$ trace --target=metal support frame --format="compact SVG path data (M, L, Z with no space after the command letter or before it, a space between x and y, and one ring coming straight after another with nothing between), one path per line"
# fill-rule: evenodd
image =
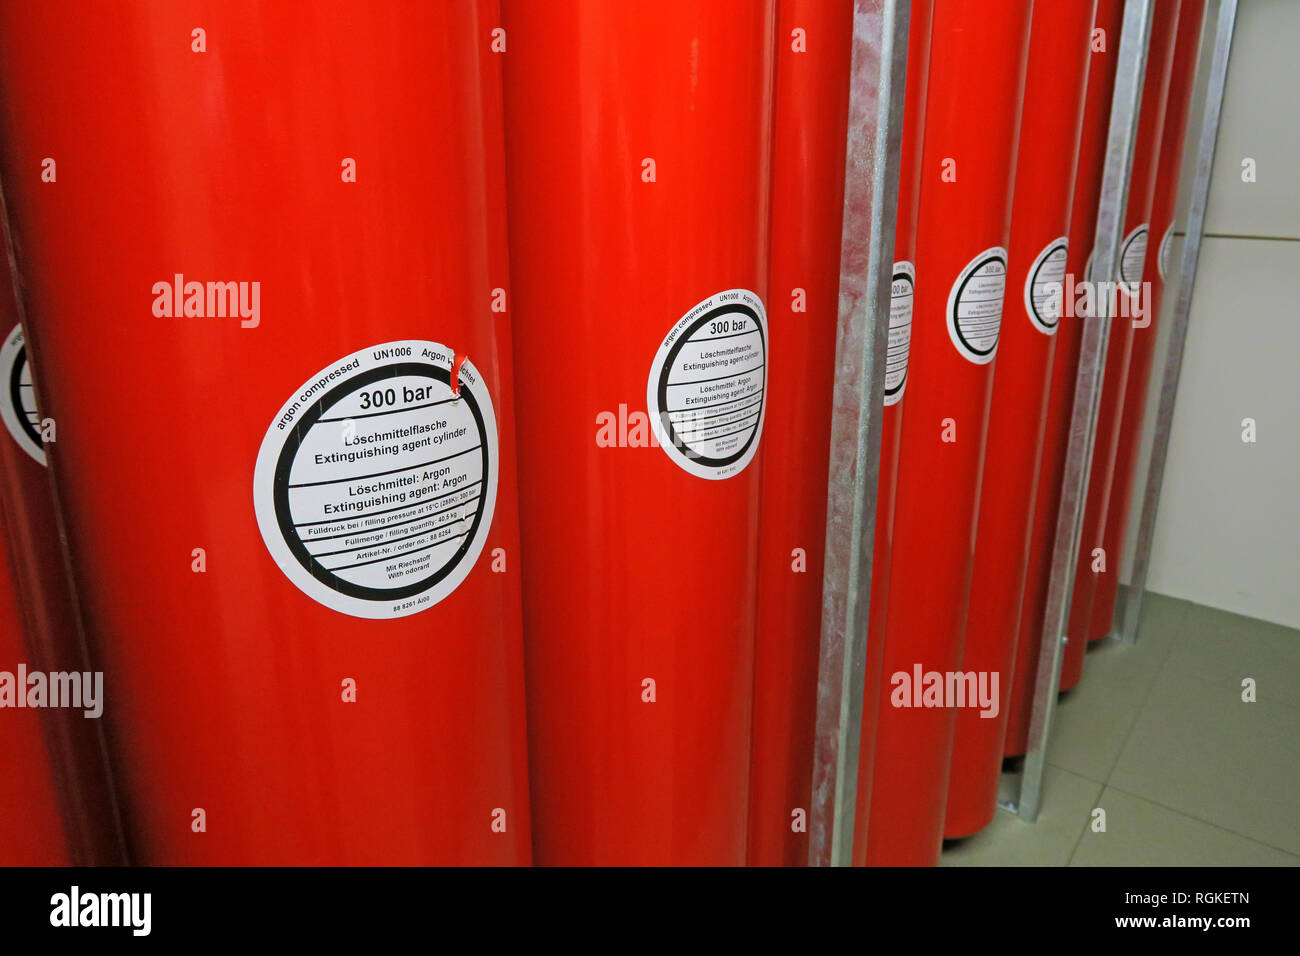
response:
M1131 582L1117 608L1111 636L1129 644L1136 643L1150 563L1156 519L1166 463L1200 253L1237 10L1239 0L1221 0L1210 43L1209 64L1203 111L1195 137L1191 188L1188 203L1186 234L1175 281L1177 291L1170 320L1170 332L1136 539L1136 547ZM1202 62L1206 55L1202 44Z
M887 345L910 7L910 0L855 0L843 221L822 618L820 644L809 850L809 865L850 865L853 848L879 461L884 370Z
M1068 446L1057 522L1026 754L1016 787L1017 795L1001 804L1028 822L1035 822L1039 810L1046 752L1057 700L1061 665L1083 523L1111 321L1104 307L1098 315L1083 321L1083 338L1075 387ZM1096 228L1093 281L1117 281L1127 201L1155 0L1128 0L1124 13Z
M849 865L853 850L870 598L883 391L905 81L910 0L855 0L834 400L810 828L809 865ZM1031 823L1038 817L1047 745L1054 715L1093 454L1111 320L1106 314L1085 322L1031 716L1027 754L1011 791L999 804ZM1194 287L1238 0L1221 0L1210 48L1207 95L1195 142L1194 175L1167 354L1139 525L1132 585L1122 594L1116 628L1125 641L1136 641ZM1096 230L1094 280L1116 282L1153 12L1154 0L1128 0L1125 8Z

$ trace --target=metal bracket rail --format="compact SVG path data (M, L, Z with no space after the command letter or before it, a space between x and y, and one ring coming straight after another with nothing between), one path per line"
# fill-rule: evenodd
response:
M1232 42L1239 0L1221 0L1208 53L1209 69L1202 115L1193 145L1193 177L1188 202L1187 227L1175 281L1177 291L1170 320L1170 332L1140 514L1131 582L1118 605L1111 636L1130 644L1136 643L1152 550L1156 518L1167 459L1178 388L1203 235ZM1202 43L1201 62L1207 57Z
M809 820L809 865L851 865L853 847L867 641L878 637L867 634L883 405L883 383L888 331L910 8L910 0L855 0L834 394L812 792Z
M1111 317L1104 313L1083 321L1083 339L1075 387L1068 446L1034 691L1027 750L1017 784L1015 798L1003 804L1029 823L1037 820L1046 753L1058 694L1061 665L1093 455ZM1123 230L1155 0L1128 0L1124 12L1096 229L1094 281L1115 281L1118 276Z

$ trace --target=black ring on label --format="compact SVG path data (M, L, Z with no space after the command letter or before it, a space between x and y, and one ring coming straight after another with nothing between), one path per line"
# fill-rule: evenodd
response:
M661 368L657 392L661 418L668 432L668 438L674 448L689 459L709 467L720 468L739 460L753 443L758 434L763 418L767 372L766 342L761 323L755 310L740 303L733 302L724 304L712 310L690 324L670 349ZM690 340L691 336L698 328L722 315L728 315L737 312L745 314L753 321L760 340L763 363L763 383L760 389L760 414L748 439L738 451L723 459L708 458L695 451L679 438L673 423L666 413L668 380L678 353ZM736 377L749 373L741 372Z
M43 442L35 425L29 421L21 399L21 373L26 364L26 349L24 344L17 352L11 369L9 386L10 398L16 419L22 432L36 445L37 449L43 452Z
M1039 261L1029 281L1029 301L1035 317L1042 328L1054 330L1059 326L1060 316L1053 322L1049 322L1044 319L1034 301L1034 293L1039 274L1050 259L1053 253L1058 249L1066 250L1068 256L1068 243L1059 242L1054 244L1046 251L1040 255ZM1062 311L1064 311L1064 287L1062 287Z
M273 499L275 514L283 538L296 559L313 577L333 590L354 598L377 601L407 598L421 593L435 586L452 572L464 558L477 536L488 497L489 459L486 427L477 402L463 382L459 397L466 402L477 426L482 460L483 489L479 496L471 528L452 557L437 570L417 582L390 589L369 588L343 579L321 565L310 553L295 531L289 506L289 480L295 457L304 437L327 410L349 395L377 381L404 376L428 377L450 386L450 372L434 364L407 362L376 367L333 388L307 409L291 430L278 458L274 476Z
M902 378L896 387L891 389L886 385L884 393L885 397L890 398L903 392L906 384L910 362L910 326L915 319L915 312L909 323L909 361L904 362ZM905 272L896 272L892 277L891 284L900 280L904 280L908 282L910 289L908 295L912 297L914 306L915 283L911 275Z
M992 355L996 349L1001 334L995 335L992 347L986 350L976 348L968 342L963 333L956 313L960 307L963 293L966 286L979 272L987 264L994 261L1002 263L1004 268L1003 275L1004 288L1003 297L1003 308L1005 308L1005 287L1007 279L1007 265L1006 260L1003 256L993 255L985 258L968 271L966 275L962 280L953 301L953 308L950 320L958 340L973 354L982 357Z
M1128 251L1139 238L1149 235L1149 226L1141 226L1136 229L1123 244L1121 251L1119 265L1120 280L1131 288L1138 285L1140 280L1129 280L1124 275L1124 264ZM1144 250L1143 263L1143 272L1145 266L1146 250Z

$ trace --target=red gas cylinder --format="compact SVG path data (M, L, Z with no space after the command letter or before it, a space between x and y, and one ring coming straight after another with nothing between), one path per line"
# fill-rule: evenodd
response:
M921 160L934 0L916 0L911 4L904 109L900 155L899 186L886 367L873 557L866 669L859 762L853 865L865 865L876 731L879 712L893 540L900 435L907 378L916 283L916 226L922 174Z
M1070 0L1035 6L1031 29L1009 251L1008 283L1011 291L999 336L962 671L974 677L979 698L958 709L944 832L945 838L965 837L985 827L994 816L1026 567L1052 361L1063 310L1071 203L1097 0Z
M7 230L1 229L6 260L0 268L0 327L7 331L0 346L0 415L5 427L0 436L0 512L9 574L0 575L1 601L15 613L4 612L5 645L0 668L16 675L15 666L22 662L29 674L40 673L47 687L64 686L77 688L72 698L39 711L46 738L40 772L22 768L15 754L9 781L20 788L37 779L52 779L65 828L57 841L60 862L109 866L125 862L123 841L109 778L100 719L104 701L102 684L89 665L83 633L68 582L61 537L46 464L45 436L57 440L57 423L41 418L7 259ZM0 729L33 722L27 715L10 718L0 710ZM41 833L42 810L31 809L30 839ZM0 824L23 822L24 814L1 813ZM14 705L27 691L19 681L14 688ZM12 844L9 837L0 837L0 846Z
M854 0L781 0L778 14L774 132L769 316L771 349L782 360L770 377L762 463L761 525L748 858L750 865L802 865L808 863L807 811L810 806L824 551L831 408L825 400L827 384L834 380L844 171Z
M746 857L762 435L769 347L765 303L768 270L774 4L741 0L668 0L648 15L635 5L594 0L506 1L503 6L510 51L505 63L511 254L520 440L530 750L538 863L742 864Z
M242 0L223 4L127 2L111 7L8 6L0 15L0 141L34 375L59 436L49 455L94 655L105 672L108 728L134 858L141 863L527 863L529 846L512 430L508 331L496 313L494 182L486 159L485 83L495 27L473 5L412 3L361 10L343 1L298 5Z
M5 493L0 521L0 685L0 798L0 866L70 865L74 860L60 805L60 790L56 784L56 769L43 727L42 710L27 707L27 670L45 672L44 662L34 662L24 635L27 612L17 590L13 557L23 553L12 535L21 505ZM0 407L7 434L0 434L0 444L41 462L35 466L43 468L44 454L21 328L16 325L16 310L8 262L0 263L0 320L10 331L0 352ZM0 491L8 491L7 480Z
M1104 575L1118 575L1118 558L1103 549L1104 516L1109 495L1118 431L1117 416L1123 404L1123 386L1129 362L1135 309L1149 307L1149 296L1140 294L1144 274L1156 178L1181 0L1155 0L1126 212L1118 278L1123 287L1116 297L1117 311L1111 322L1088 490L1072 596L1060 685L1062 691L1072 689L1081 678L1097 580ZM1130 287L1140 291L1134 296L1123 290ZM1110 389L1103 386L1105 382L1115 383Z
M1007 246L1031 7L1027 0L937 0L934 7L917 236L915 311L907 376L907 405L899 446L895 523L867 853L870 865L937 863L941 842L955 714L944 693L961 664L992 372L1007 278Z
M31 661L23 636L23 610L15 588L9 546L0 546L0 737L0 817L0 866L70 865L73 859L60 807L60 794L55 782L55 771L42 724L42 710L27 707L28 669L39 670ZM0 531L8 533L7 519Z
M1104 639L1112 630L1119 579L1119 563L1122 556L1149 381L1156 341L1158 319L1171 251L1180 172L1204 11L1204 0L1183 0L1179 21L1151 220L1151 238L1159 243L1148 256L1144 277L1151 285L1149 324L1133 326L1130 362L1123 388L1123 404L1116 433L1115 461L1105 516L1103 546L1111 563L1108 574L1097 576L1088 639ZM1107 382L1107 388L1119 388L1121 383Z
M1025 752L1042 634L1054 541L1066 457L1077 367L1081 350L1082 322L1069 308L1061 319L1051 373L1029 546L1008 712L1004 756L1018 756ZM1071 209L1067 263L1067 286L1084 280L1094 240L1125 0L1099 0L1090 46L1091 54Z

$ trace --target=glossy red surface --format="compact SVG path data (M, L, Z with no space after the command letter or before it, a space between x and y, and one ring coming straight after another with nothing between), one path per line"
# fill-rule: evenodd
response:
M0 668L13 674L20 660L31 671L81 674L89 670L83 633L69 584L48 471L8 431L0 428L0 519L10 574L0 575L0 587L5 593L5 644L0 656ZM22 787L33 777L53 780L63 821L58 838L58 862L98 865L125 863L122 836L110 783L100 719L85 717L85 709L50 708L40 711L14 712L0 709L0 729L15 733L37 713L45 734L42 770L1 761L14 787ZM7 260L0 265L0 339L19 324L19 314ZM30 811L31 825L23 833L34 840L42 833L42 809ZM22 825L24 814L0 811L0 826ZM4 388L11 389L15 366L0 369ZM29 420L38 435L42 425L36 411ZM0 229L4 237L0 245L8 253L7 229ZM8 844L10 838L0 836L0 847Z
M964 286L963 270L988 261L981 253L1007 245L1031 6L1026 0L937 0L934 9L917 234L917 283L906 398L899 450L895 526L866 862L875 865L936 864L940 851L955 715L950 707L898 706L895 701L914 672L956 672L961 663L992 376L991 344L987 361L978 364L957 350L948 318L950 291Z
M41 716L50 717L52 712L17 707L17 695L0 708L0 843L0 866L70 865L74 858L60 806L60 789L56 784L56 767ZM28 457L0 425L0 506L0 614L0 671L7 672L6 682L15 682L7 692L26 697L27 687L16 682L20 663L33 672L46 670L47 660L35 658L24 637L32 616L20 597L21 587L16 570L27 554L15 533L21 530L25 519L13 480L18 463L16 456ZM18 319L8 262L0 264L0 336L7 336ZM41 467L29 459L33 469Z
M0 160L37 383L59 431L51 462L94 656L105 671L110 741L134 860L148 864L275 863L527 863L529 848L515 483L511 465L510 350L506 319L490 311L493 287L503 286L497 181L485 152L501 134L491 128L490 5L227 2L131 3L22 6L0 10ZM307 377L351 352L401 338L432 339L469 355L493 397L503 452L495 515L482 555L459 588L427 611L383 621L351 617L309 599L274 564L255 521L251 491L258 448L280 406ZM177 272L201 280L261 282L261 324L243 329L238 319L154 317L152 286ZM43 157L57 160L57 182L41 182ZM357 703L342 703L343 679L356 680ZM341 179L343 158L357 160L357 182ZM207 572L192 571L194 548L206 549ZM496 548L505 549L506 573L489 569ZM206 811L206 832L192 830L193 809ZM193 51L196 27L205 29L206 52Z
M1111 634L1119 582L1119 565L1123 552L1148 388L1156 343L1158 322L1165 282L1157 266L1161 240L1173 224L1204 9L1204 0L1182 0L1182 10L1179 21L1151 220L1151 237L1145 278L1152 283L1150 325L1133 329L1130 362L1123 389L1123 405L1117 420L1115 461L1105 517L1103 546L1116 563L1111 574L1097 577L1088 640L1099 640ZM1119 383L1107 382L1107 389L1119 389Z
M1066 458L1077 368L1081 349L1082 322L1068 313L1061 321L1052 365L1036 496L1030 536L1004 748L1004 756L1018 756L1025 752L1046 604L1057 519ZM1094 30L1106 39L1104 48L1094 47L1090 59L1082 129L1078 148L1070 221L1067 275L1082 282L1095 238L1096 223L1123 12L1124 0L1098 0Z
M989 682L991 705L958 708L944 831L945 838L965 837L985 827L994 816L1028 554L1029 536L1038 479L1051 369L1060 321L1044 306L1032 317L1027 302L1043 254L1068 236L1096 0L1069 0L1036 5L1032 19L1008 261L1008 291L998 345L962 671L997 676L996 697Z
M831 407L826 395L834 376L839 294L839 269L853 12L853 0L781 0L778 13L773 143L769 332L773 361L763 441L761 515L748 854L749 865L805 865L808 861L808 829L794 827L796 811L810 808L825 537Z
M5 769L0 775L0 866L69 866L73 860L60 808L60 795L55 783L55 772L42 724L42 710L19 708L11 701L0 712L0 765ZM0 669L9 673L9 680L16 680L20 663L36 671L23 639L22 609L13 585L12 565L7 548L0 547ZM27 688L23 686L16 689L25 696Z
M692 308L714 294L741 287L767 299L775 4L750 0L668 0L650 15L632 5L593 0L507 1L503 6L511 47L505 66L509 192L525 580L524 597L536 860L544 864L742 864L745 860L752 708L761 454L733 476L713 481L687 472L662 448L645 444L647 380L663 339ZM602 413L627 423L623 448L597 445Z
M1117 314L1111 321L1091 469L1070 612L1060 683L1062 692L1076 686L1082 675L1094 594L1101 576L1118 576L1120 555L1104 550L1103 531L1118 440L1118 414L1124 403L1124 389L1133 338L1133 319ZM1149 228L1156 187L1157 171L1181 0L1155 0L1153 17L1125 219L1124 237L1140 227ZM1103 549L1105 570L1094 571L1095 549ZM1156 261L1148 239L1147 265ZM1143 268L1141 279L1150 279L1150 269Z

